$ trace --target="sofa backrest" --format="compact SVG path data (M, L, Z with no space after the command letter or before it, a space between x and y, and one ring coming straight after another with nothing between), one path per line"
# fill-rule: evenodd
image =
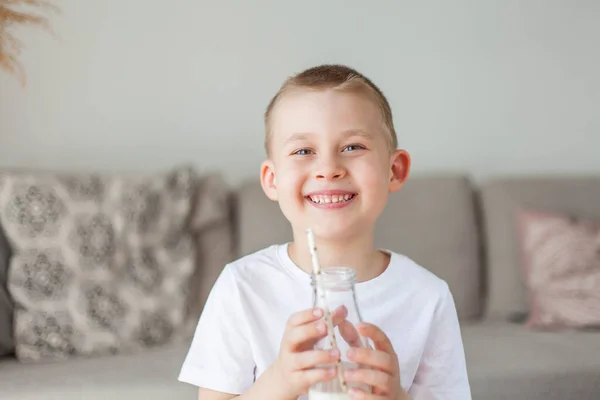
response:
M375 238L376 246L404 254L448 282L454 297L460 319L466 320L478 317L482 311L481 302L480 242L472 186L465 176L438 176L412 176L400 191L391 195L387 206L376 227ZM292 240L292 232L277 203L270 201L263 192L258 181L250 180L241 185L236 191L235 212L238 256L246 255L274 243L283 243Z
M513 315L525 314L528 310L525 288L522 277L515 220L515 213L519 207L569 214L575 217L600 219L600 177L568 177L524 177L504 179L491 179L481 185L481 201L484 221L485 261L487 272L487 297L486 316L490 318L510 319Z

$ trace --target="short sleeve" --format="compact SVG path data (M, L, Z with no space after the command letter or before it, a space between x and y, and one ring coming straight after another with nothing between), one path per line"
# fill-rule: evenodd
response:
M421 361L417 370L415 378L409 392L413 400L471 400L471 392L467 372L464 350L459 323L454 301L448 286L444 282L444 292L437 306Z
M200 387L229 394L240 394L246 391L254 382L254 360L247 340L245 315L243 311L240 293L231 265L227 265L224 269L211 290L198 323L187 355L182 366L179 377L179 381L191 384Z

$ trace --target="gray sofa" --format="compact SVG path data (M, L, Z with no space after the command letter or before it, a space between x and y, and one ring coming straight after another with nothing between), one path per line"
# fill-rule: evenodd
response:
M521 281L513 221L515 206L526 205L600 220L600 177L516 177L508 179L490 179L477 185L464 175L422 175L412 177L403 190L393 195L377 228L376 245L406 254L447 281L454 295L461 321L473 398L485 400L508 399L546 400L571 399L585 400L600 399L600 331L532 332L522 322L527 306ZM0 359L0 398L9 400L48 399L196 399L196 389L176 379L187 348L185 344L138 354L74 360L59 363L24 365L9 357ZM202 302L224 263L235 257L257 250L269 244L290 240L291 232L277 205L266 199L256 181L249 181L232 190L232 218L198 235L197 245L202 256L198 262L198 290Z

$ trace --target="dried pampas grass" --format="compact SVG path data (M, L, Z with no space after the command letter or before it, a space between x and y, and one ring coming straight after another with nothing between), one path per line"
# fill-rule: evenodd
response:
M52 4L51 0L0 0L0 68L18 77L24 86L26 78L24 69L18 58L23 48L22 44L14 35L11 28L17 26L28 25L37 26L50 31L50 27L48 19L44 15L44 13L51 12L59 12L58 7ZM35 8L37 12L33 11Z

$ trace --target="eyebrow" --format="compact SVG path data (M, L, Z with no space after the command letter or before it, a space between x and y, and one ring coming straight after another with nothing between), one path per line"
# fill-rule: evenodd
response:
M369 140L373 138L372 134L368 132L361 129L349 129L342 132L342 135L345 137L359 136ZM285 140L284 144L296 141L306 140L315 134L311 133L298 132L293 134L287 139Z

